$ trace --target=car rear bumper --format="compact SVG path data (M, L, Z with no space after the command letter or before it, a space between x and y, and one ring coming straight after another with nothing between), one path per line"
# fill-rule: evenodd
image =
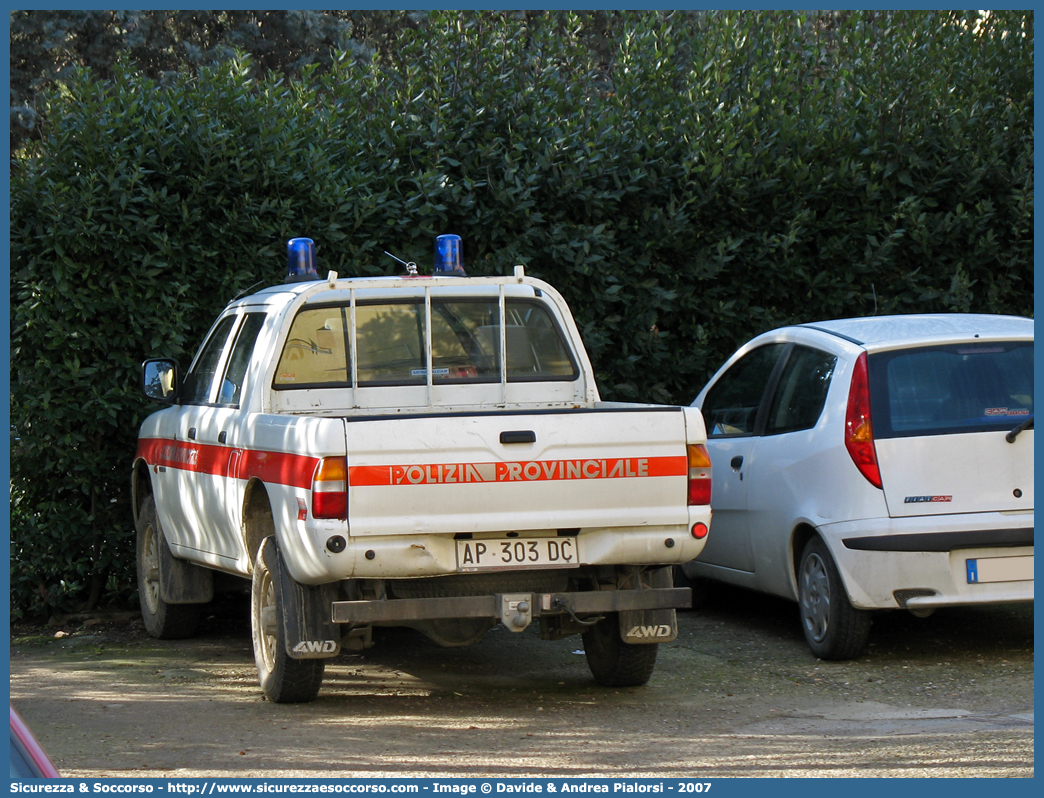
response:
M984 513L897 519L883 518L824 525L819 529L836 562L853 605L863 609L927 609L946 606L1033 601L1033 514Z

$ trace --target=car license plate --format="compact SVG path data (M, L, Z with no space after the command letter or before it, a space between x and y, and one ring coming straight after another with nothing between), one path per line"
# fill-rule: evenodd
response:
M577 542L576 538L538 538L528 539L513 538L509 539L457 540L458 572L510 569L578 567L579 563Z
M969 559L966 561L967 579L968 584L1033 580L1033 555Z

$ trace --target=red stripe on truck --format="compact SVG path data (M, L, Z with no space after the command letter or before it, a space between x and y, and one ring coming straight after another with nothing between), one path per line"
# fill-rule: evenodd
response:
M172 468L214 476L234 478L244 480L256 478L270 484L279 484L306 489L310 489L314 472L320 458L308 456L259 450L244 450L231 447L199 443L191 441L174 441L165 439L143 438L138 441L137 454L151 465Z
M349 467L349 484L359 487L429 484L487 483L664 477L689 475L686 455L639 458L604 458L502 462L383 465L358 465ZM257 478L267 483L310 489L319 457L257 450L247 450L188 441L143 438L138 441L138 455L151 465L173 468L216 476L244 479Z
M418 465L350 466L349 471L349 483L353 486L388 486L403 485L576 480L687 476L688 464L686 455L642 458L619 458L472 463L432 464Z

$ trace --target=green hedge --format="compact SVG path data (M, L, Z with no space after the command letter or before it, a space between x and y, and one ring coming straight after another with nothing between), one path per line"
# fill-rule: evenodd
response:
M758 332L788 322L853 315L937 311L1032 314L1033 15L996 12L986 19L927 13L795 13L616 14L601 35L612 47L591 47L583 16L433 13L423 29L402 31L392 63L361 63L346 56L327 71L307 71L301 82L253 81L244 62L158 85L122 67L104 84L81 72L49 97L43 138L18 154L12 165L12 609L15 617L128 598L134 593L132 525L127 486L138 424L152 409L137 391L141 359L162 353L187 361L224 302L255 283L281 281L286 239L303 234L315 239L321 267L346 275L392 273L399 268L382 251L429 265L436 234L459 233L470 274L503 274L519 262L563 291L584 334L605 398L686 403L735 346Z

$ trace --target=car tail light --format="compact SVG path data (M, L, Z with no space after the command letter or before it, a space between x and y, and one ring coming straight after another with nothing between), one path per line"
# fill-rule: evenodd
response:
M881 489L882 484L872 429L867 360L867 355L864 351L855 363L850 387L845 428L845 444L851 458L862 475L874 486Z
M347 472L346 457L331 457L322 459L317 466L312 483L312 513L314 518L331 519L347 519Z
M688 505L709 505L711 501L712 486L710 457L705 446L701 444L688 444L687 448L688 464Z

